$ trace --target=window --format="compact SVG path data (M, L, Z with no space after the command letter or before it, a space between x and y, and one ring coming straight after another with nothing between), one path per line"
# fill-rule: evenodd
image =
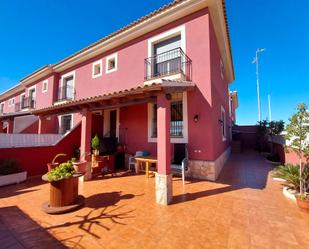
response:
M92 78L96 78L102 76L102 60L100 60L98 61L93 63L92 66Z
M15 98L10 98L12 99L9 99L8 105L10 106L14 106L15 102Z
M4 103L1 103L0 106L0 114L3 114L4 112Z
M36 91L35 87L34 86L33 88L30 88L29 91L29 107L31 108L35 108Z
M184 124L183 111L183 96L182 92L177 94L173 94L172 96L171 105L171 114L170 133L171 137L178 138L182 138L184 134L183 133ZM157 138L157 105L153 103L152 114L152 125L151 123L152 134L151 134L153 138Z
M117 53L112 55L111 55L106 58L106 73L110 73L116 71L117 71L118 58L118 54Z
M42 86L42 92L44 93L48 91L48 80L44 80L46 81L43 81Z
M221 78L224 79L224 65L222 61L222 59L220 59L220 68Z
M26 97L25 98L25 93L23 93L22 95L21 93L20 100L21 109L23 109L27 108Z
M72 126L72 115L64 115L62 116L61 117L61 126L60 133L63 134L64 134L71 130Z
M70 100L74 99L75 95L74 84L75 86L75 71L73 71L61 77L61 85L58 92L58 101L61 101Z
M222 140L225 141L226 139L226 117L225 110L221 105L221 119L220 119L222 134Z

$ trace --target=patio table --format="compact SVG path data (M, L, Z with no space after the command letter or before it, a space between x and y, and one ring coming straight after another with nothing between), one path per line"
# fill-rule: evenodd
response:
M137 156L139 157L135 157L137 168L137 174L139 169L139 164L143 162L145 162L146 166L146 170L145 168L146 173L146 177L149 178L149 164L151 163L155 163L157 166L157 157L155 156Z

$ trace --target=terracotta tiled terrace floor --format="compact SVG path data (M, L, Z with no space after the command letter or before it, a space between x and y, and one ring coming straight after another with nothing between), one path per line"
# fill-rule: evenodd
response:
M86 198L86 206L78 211L68 214L52 216L41 212L41 204L48 199L49 190L48 185L37 179L18 185L0 188L0 248L108 248L262 248L276 248L280 249L299 248L309 248L309 214L300 212L295 203L283 197L280 184L272 180L269 174L271 167L259 156L254 153L247 153L240 155L233 155L223 170L219 179L216 183L205 181L188 181L184 187L178 178L174 178L173 184L174 190L174 203L166 207L156 205L154 198L154 178L146 179L144 175L97 178L92 181L84 183L82 187L83 194Z

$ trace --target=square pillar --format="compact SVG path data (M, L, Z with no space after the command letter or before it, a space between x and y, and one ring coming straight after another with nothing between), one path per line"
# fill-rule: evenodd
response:
M80 152L81 160L86 160L87 162L87 169L84 178L84 180L90 180L91 178L91 162L89 162L91 157L90 158L91 148L91 139L92 119L92 112L87 109L83 109L81 113L82 114L81 125L81 143Z
M43 117L41 116L39 116L38 125L38 134L42 134L42 127Z
M14 130L14 119L10 119L8 120L7 121L7 132L8 134L12 134Z
M159 204L166 205L170 203L172 199L172 174L170 173L171 159L170 129L170 121L171 117L170 106L170 100L169 95L162 93L157 96L157 150L158 160L156 178L156 202Z

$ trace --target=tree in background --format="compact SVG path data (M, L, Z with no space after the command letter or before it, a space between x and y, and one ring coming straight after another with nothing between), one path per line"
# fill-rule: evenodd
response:
M298 155L299 159L299 163L300 171L299 169L300 179L300 196L306 196L306 189L309 187L305 185L308 184L304 179L305 179L303 175L304 170L305 164L302 160L303 157L308 158L309 156L309 112L305 103L300 103L297 107L297 112L289 119L289 123L286 129L287 134L286 135L286 139L290 142L288 150L292 150Z

